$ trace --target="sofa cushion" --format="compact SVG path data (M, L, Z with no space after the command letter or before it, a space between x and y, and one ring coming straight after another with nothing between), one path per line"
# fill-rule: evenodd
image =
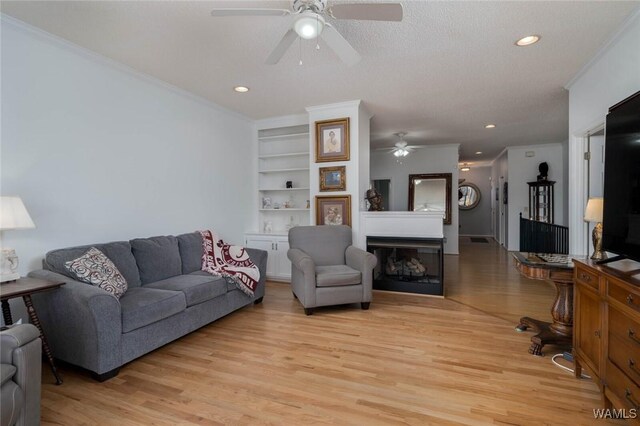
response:
M125 333L145 326L176 314L186 309L186 301L184 293L180 291L174 291L150 288L146 287L139 287L128 290L120 300L122 320L122 332Z
M177 236L182 264L182 274L189 274L196 271L202 270L203 240L201 235L198 231Z
M48 252L45 256L45 260L44 264L45 268L52 271L69 277L75 279L75 276L65 268L65 263L81 256L91 248L95 247L107 256L114 264L127 282L129 288L135 287L139 287L141 283L136 260L132 254L131 245L126 241L121 241L102 244L98 244L81 246L59 249Z
M84 254L78 258L65 263L65 267L76 276L78 280L98 287L119 298L125 293L128 287L126 281L120 272L110 259L99 250L93 247Z
M130 241L132 252L136 260L139 269L140 279L143 285L182 274L182 267L177 237L173 236L158 236L149 238L135 239Z
M237 284L230 279L226 279L223 277L215 277L211 274L207 272L203 271L195 271L188 275L204 276L213 277L225 281L226 285L227 292L230 291L238 289L238 288Z
M361 272L345 265L332 265L330 266L316 266L316 287L326 287L361 284Z
M184 293L187 306L192 306L214 298L227 293L227 287L226 282L223 278L213 276L208 273L208 276L190 275L181 275L170 278L145 285L144 288L153 288L167 290L180 291Z

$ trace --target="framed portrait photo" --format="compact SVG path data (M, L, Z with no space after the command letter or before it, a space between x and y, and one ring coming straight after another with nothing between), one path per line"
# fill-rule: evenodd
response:
M316 163L321 162L349 161L349 118L334 119L316 122Z
M319 168L320 180L320 192L337 191L346 191L346 166L338 166L336 167L323 167Z
M343 196L316 196L316 225L346 225L351 226L351 195L345 195Z

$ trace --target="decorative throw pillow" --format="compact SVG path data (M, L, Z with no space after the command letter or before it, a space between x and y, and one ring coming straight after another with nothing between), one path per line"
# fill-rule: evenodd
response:
M111 260L106 255L96 248L92 247L84 254L78 258L65 263L65 268L74 274L80 281L85 282L98 287L110 293L119 299L126 291L128 287L127 283L123 276Z

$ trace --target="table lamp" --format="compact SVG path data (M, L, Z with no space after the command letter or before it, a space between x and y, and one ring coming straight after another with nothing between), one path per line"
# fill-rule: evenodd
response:
M0 231L22 229L28 229L35 228L35 225L28 213L22 201L19 197L9 196L2 196L0 199ZM17 271L18 265L18 258L14 249L3 247L2 245L0 255L0 283L9 281L13 281L21 277Z
M590 258L594 260L603 260L607 258L606 254L602 249L602 230L603 208L603 198L589 198L585 211L584 220L588 222L596 223L592 233L592 240L594 248L594 251Z

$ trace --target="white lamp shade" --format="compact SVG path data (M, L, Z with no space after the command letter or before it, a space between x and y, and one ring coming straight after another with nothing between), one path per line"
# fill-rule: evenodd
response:
M603 218L603 198L589 198L585 211L584 220L587 222L602 222Z
M2 196L0 199L0 230L26 229L35 228L35 225L25 207L20 197L10 196Z
M309 12L305 12L295 21L294 26L294 30L301 38L309 40L318 37L322 33L325 23L324 18L316 13Z

